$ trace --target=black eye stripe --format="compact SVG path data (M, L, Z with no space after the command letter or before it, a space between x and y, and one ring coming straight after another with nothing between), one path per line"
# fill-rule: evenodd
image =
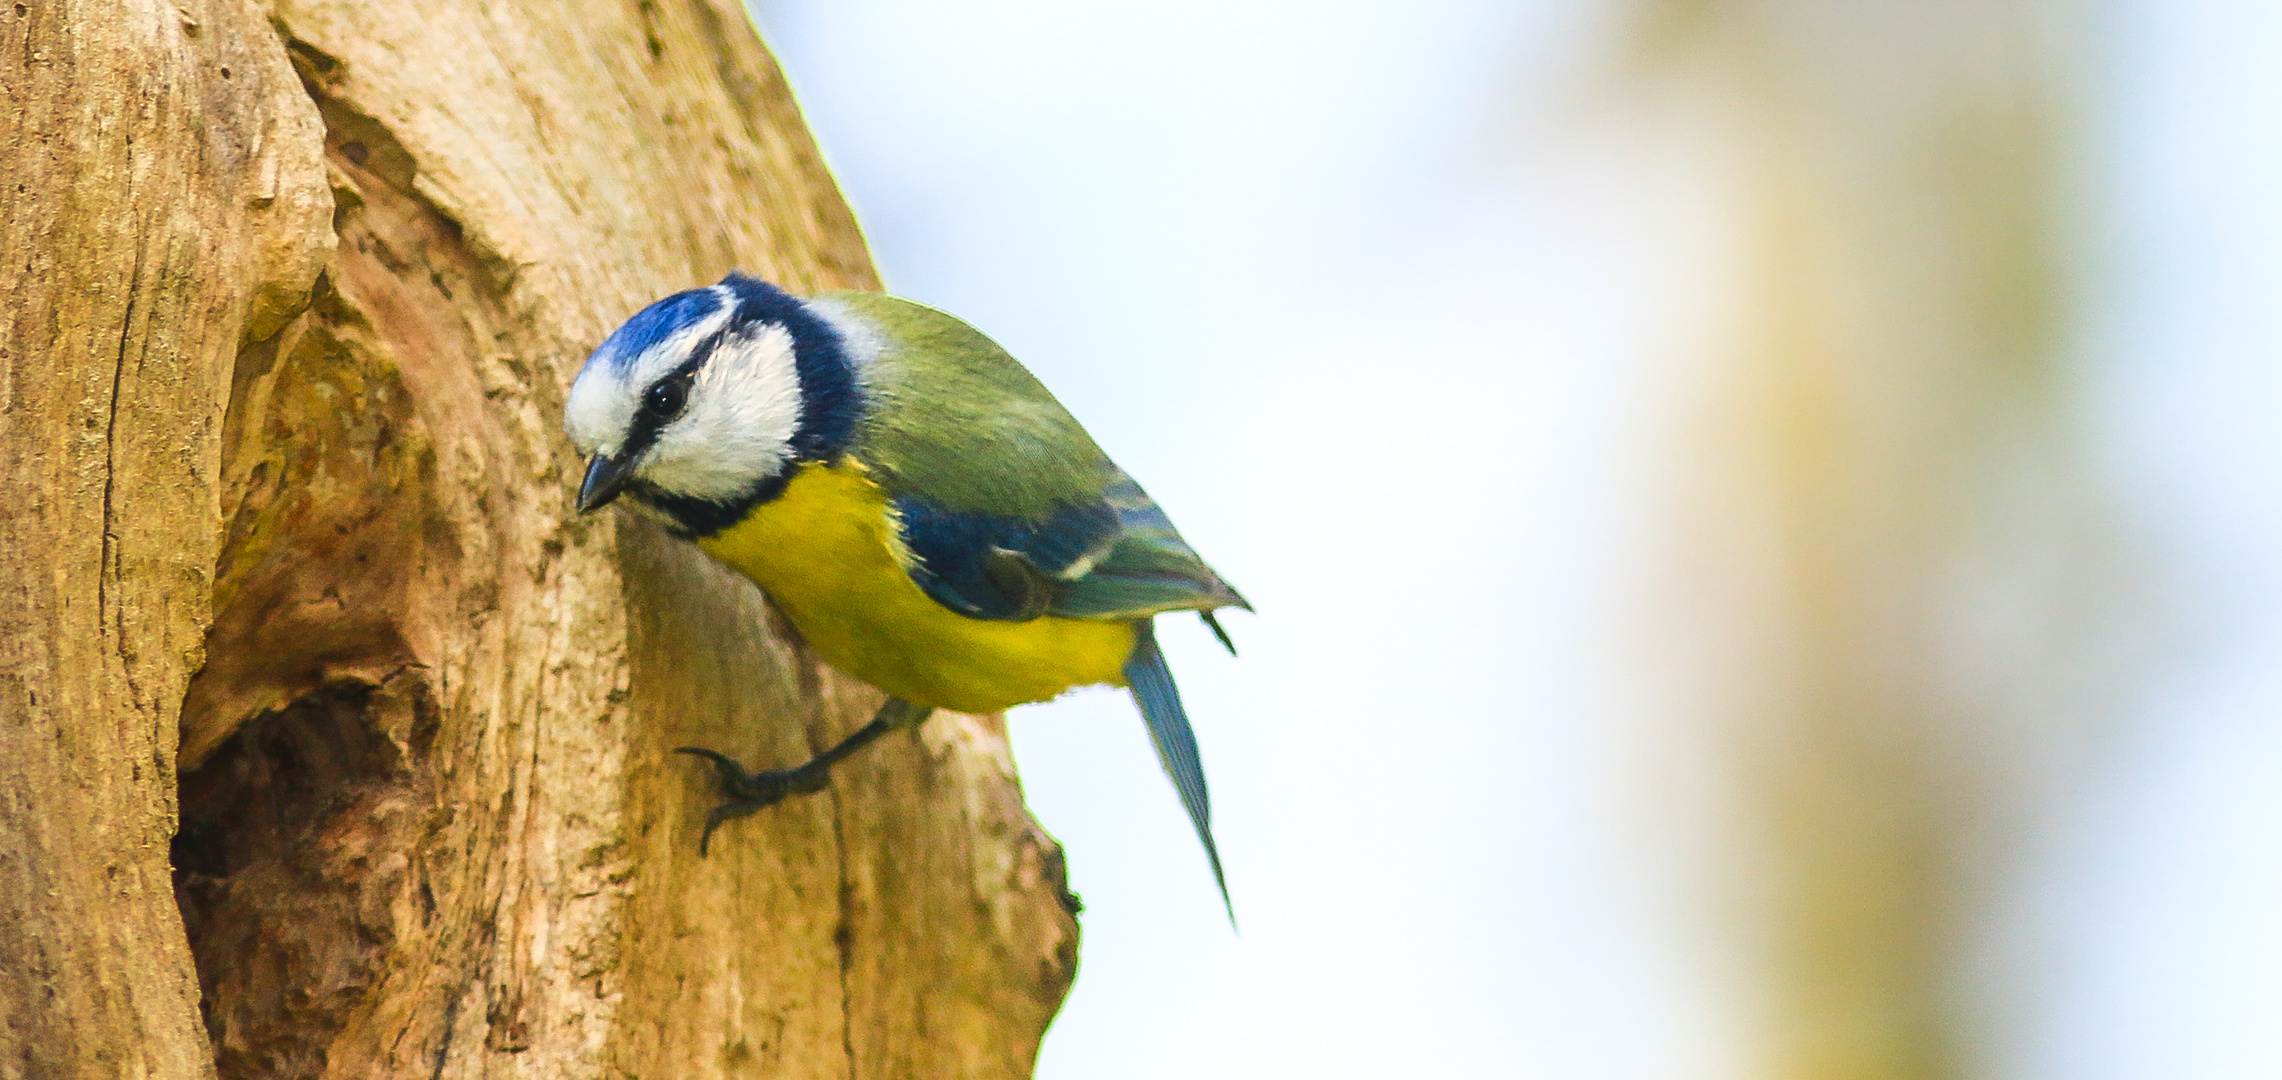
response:
M709 359L727 328L707 336L693 348L690 356L644 391L619 456L626 458L638 456L654 444L663 428L677 418L686 407L688 395L698 372Z
M655 382L644 395L645 408L652 407L653 395L661 395L668 400L658 402L655 407L666 414L663 419L670 419L682 409L698 371L708 362L727 330L725 328L705 337L693 348L690 356L673 370Z

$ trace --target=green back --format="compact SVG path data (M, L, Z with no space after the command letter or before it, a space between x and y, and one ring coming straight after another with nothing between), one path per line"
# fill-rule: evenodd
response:
M880 353L862 372L873 406L856 441L859 456L891 495L921 495L948 511L1029 517L1048 516L1057 505L1098 498L1117 470L1084 429L1032 374L988 337L954 317L926 306L878 294L834 291L817 297L840 304L878 331Z

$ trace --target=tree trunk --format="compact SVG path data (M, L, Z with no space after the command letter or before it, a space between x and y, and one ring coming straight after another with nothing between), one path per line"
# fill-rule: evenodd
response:
M1991 920L2021 887L2024 847L2087 736L2126 694L2109 621L2131 582L2076 409L2085 391L2072 370L2072 179L2086 6L2037 0L1865 4L1854 0L1639 0L1647 69L1695 100L1655 111L1707 169L1699 197L1722 219L1698 225L1713 255L1692 255L1726 308L1691 339L1671 517L1659 524L1675 546L1644 622L1668 651L1652 664L1717 733L1702 746L1731 762L1736 847L1721 853L1743 990L1732 1004L1749 1075L1779 1080L1950 1080L1984 1071L2022 1044L1996 1003L2030 983L2017 943L1991 947Z
M1025 813L998 719L945 715L842 766L831 790L726 826L704 860L695 840L714 795L706 768L669 752L686 743L789 764L863 722L880 695L821 667L751 585L632 518L572 513L578 461L558 430L564 388L594 342L648 299L743 268L797 290L876 286L860 236L743 11L727 0L282 1L31 0L0 11L7 215L0 225L0 467L11 494L0 537L12 584L0 603L0 987L0 1076L1023 1076L1072 975L1077 933L1056 847Z

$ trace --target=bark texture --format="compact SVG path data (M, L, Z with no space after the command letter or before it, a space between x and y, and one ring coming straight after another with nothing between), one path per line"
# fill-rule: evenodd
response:
M195 1005L196 979L169 883L177 719L207 623L219 534L220 436L240 340L271 335L309 289L330 246L316 119L273 35L221 32L261 22L259 14L228 2L119 0L98 4L21 2L0 10L0 198L0 476L8 494L0 530L0 763L0 1076L200 1076L211 1072Z
M1076 930L1056 848L1025 813L998 720L944 715L842 767L832 790L727 826L703 861L694 842L713 795L705 770L671 747L712 745L756 763L797 761L864 720L880 696L819 666L749 584L633 519L571 512L578 463L558 431L563 390L591 345L648 299L743 268L797 290L876 286L860 236L742 9L710 0L209 4L23 4L12 12L5 84L22 99L6 151L13 201L0 242L8 294L0 457L23 511L0 519L15 586L0 603L0 751L19 775L0 792L0 953L35 959L0 969L1 1076L207 1075L238 1076L1022 1076L1074 970ZM181 828L168 889L178 747Z

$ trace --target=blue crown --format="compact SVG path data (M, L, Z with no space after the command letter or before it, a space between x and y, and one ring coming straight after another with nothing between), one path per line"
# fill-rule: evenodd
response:
M719 312L727 301L709 288L698 288L677 293L655 302L630 318L596 349L594 356L618 371L624 371L639 357L673 335Z

